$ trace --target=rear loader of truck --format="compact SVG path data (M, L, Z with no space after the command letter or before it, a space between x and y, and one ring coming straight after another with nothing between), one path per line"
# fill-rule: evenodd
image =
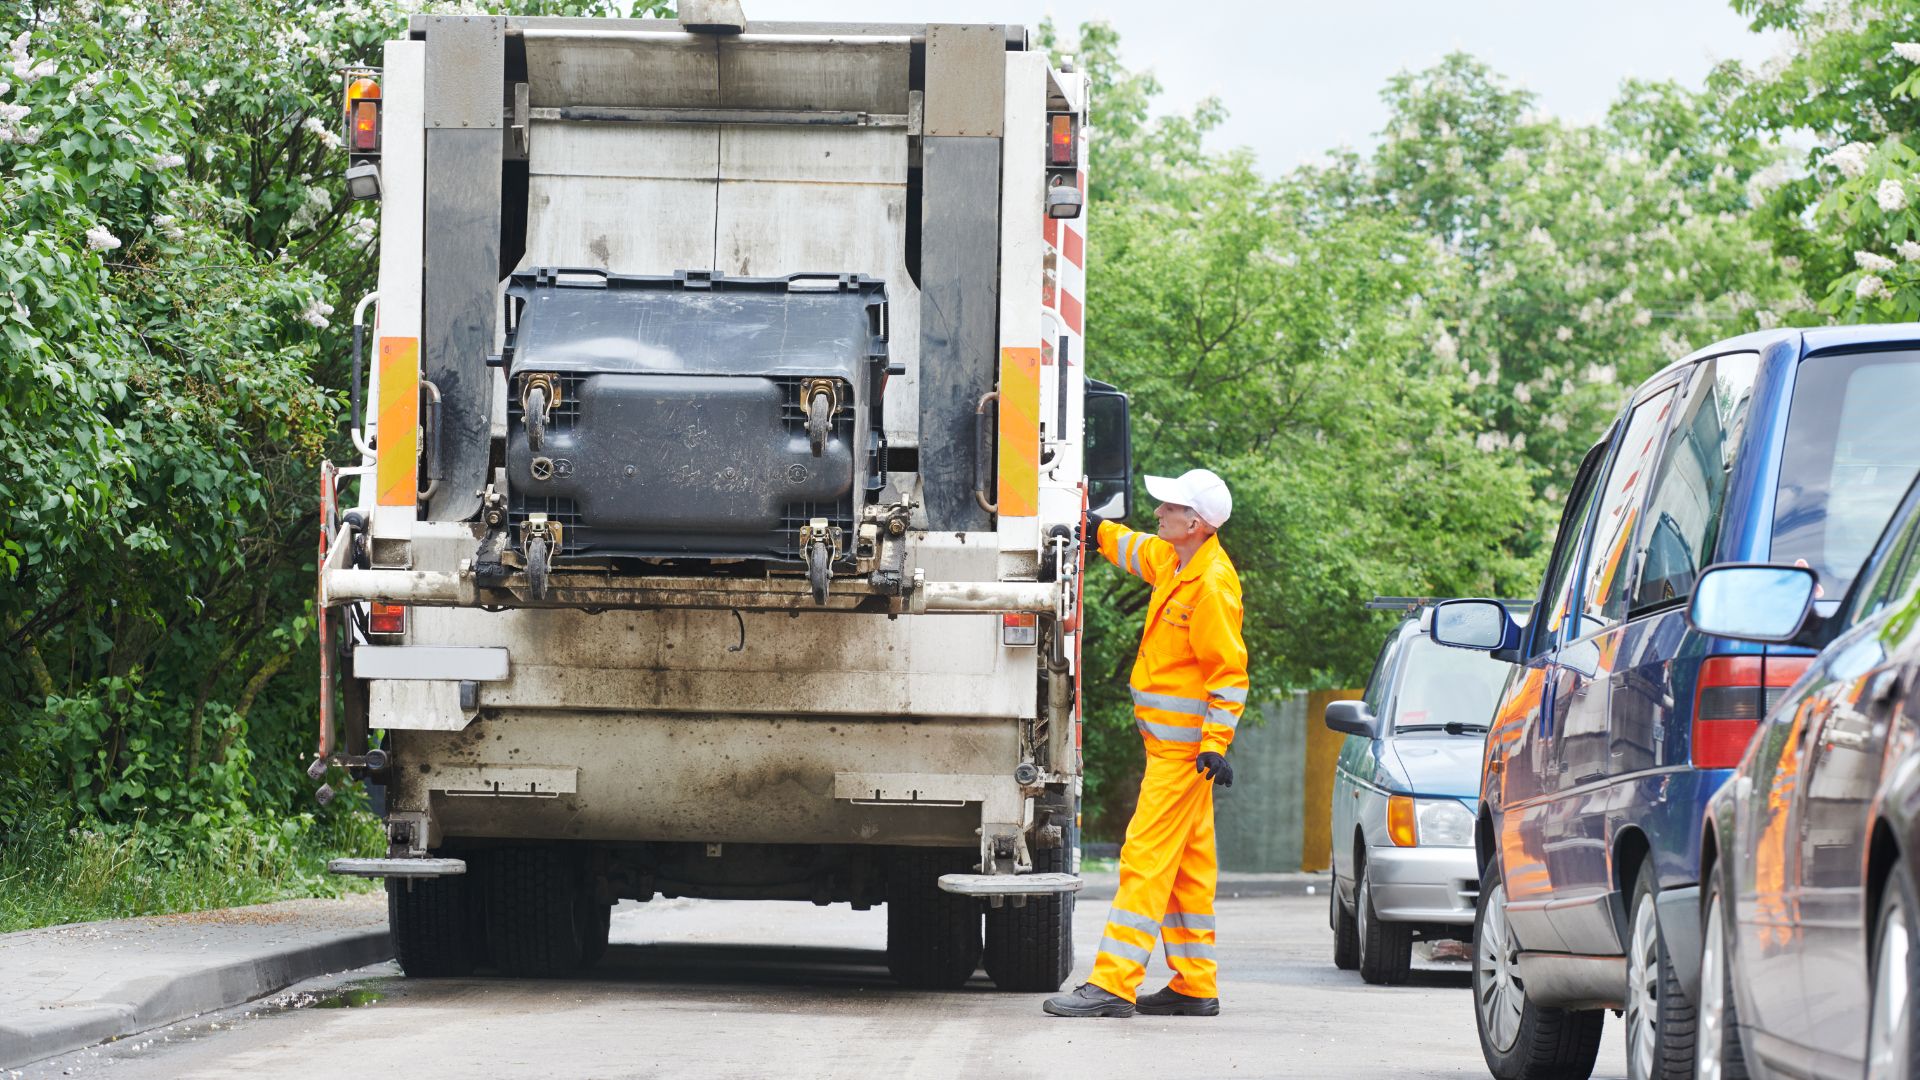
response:
M908 986L957 986L982 965L1002 989L1056 989L1070 970L1080 765L1077 690L1082 556L1072 537L1087 508L1120 514L1129 474L1124 396L1085 378L1083 347L1086 75L1050 63L1017 26L747 23L729 0L682 3L680 21L418 15L378 69L348 76L349 189L380 204L380 282L355 312L354 464L322 470L322 710L315 780L337 765L384 791L389 857L336 860L336 871L386 877L394 942L407 974L560 975L592 963L606 945L611 905L660 895L887 905L889 967Z

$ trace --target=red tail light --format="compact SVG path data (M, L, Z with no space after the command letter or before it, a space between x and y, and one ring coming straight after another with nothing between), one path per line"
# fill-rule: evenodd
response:
M1054 113L1049 115L1048 167L1069 168L1076 165L1077 117L1071 113Z
M1737 765L1762 718L1808 667L1812 658L1801 656L1724 656L1708 658L1702 663L1695 698L1691 734L1691 761L1696 768L1729 768Z
M407 609L404 605L375 602L371 604L368 620L368 634L405 634Z

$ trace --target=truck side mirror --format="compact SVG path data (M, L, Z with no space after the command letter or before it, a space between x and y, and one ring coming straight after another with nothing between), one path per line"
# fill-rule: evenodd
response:
M1087 380L1084 403L1085 449L1085 471L1089 486L1088 509L1090 514L1111 520L1123 520L1131 516L1132 454L1128 396L1113 386L1094 380Z

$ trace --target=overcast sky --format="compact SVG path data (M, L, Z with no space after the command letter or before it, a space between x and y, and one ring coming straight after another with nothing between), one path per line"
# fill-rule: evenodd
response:
M1339 145L1369 148L1386 117L1378 92L1395 71L1428 66L1453 49L1472 52L1537 94L1544 110L1572 120L1597 120L1625 77L1672 78L1697 87L1714 64L1727 58L1759 62L1775 52L1775 43L1752 34L1724 0L1343 0L1249 2L1230 0L741 0L748 19L1037 23L1049 13L1065 31L1102 18L1120 31L1124 63L1153 71L1165 87L1164 104L1171 110L1217 93L1231 112L1215 147L1251 146L1268 173L1282 173Z

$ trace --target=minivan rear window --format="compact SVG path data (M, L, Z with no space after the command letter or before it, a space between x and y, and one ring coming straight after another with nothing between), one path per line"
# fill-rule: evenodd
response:
M1773 561L1800 563L1819 573L1823 599L1836 602L1845 593L1920 467L1920 423L1915 423L1915 403L1920 401L1920 350L1818 355L1802 361L1796 378L1781 466L1771 553Z

